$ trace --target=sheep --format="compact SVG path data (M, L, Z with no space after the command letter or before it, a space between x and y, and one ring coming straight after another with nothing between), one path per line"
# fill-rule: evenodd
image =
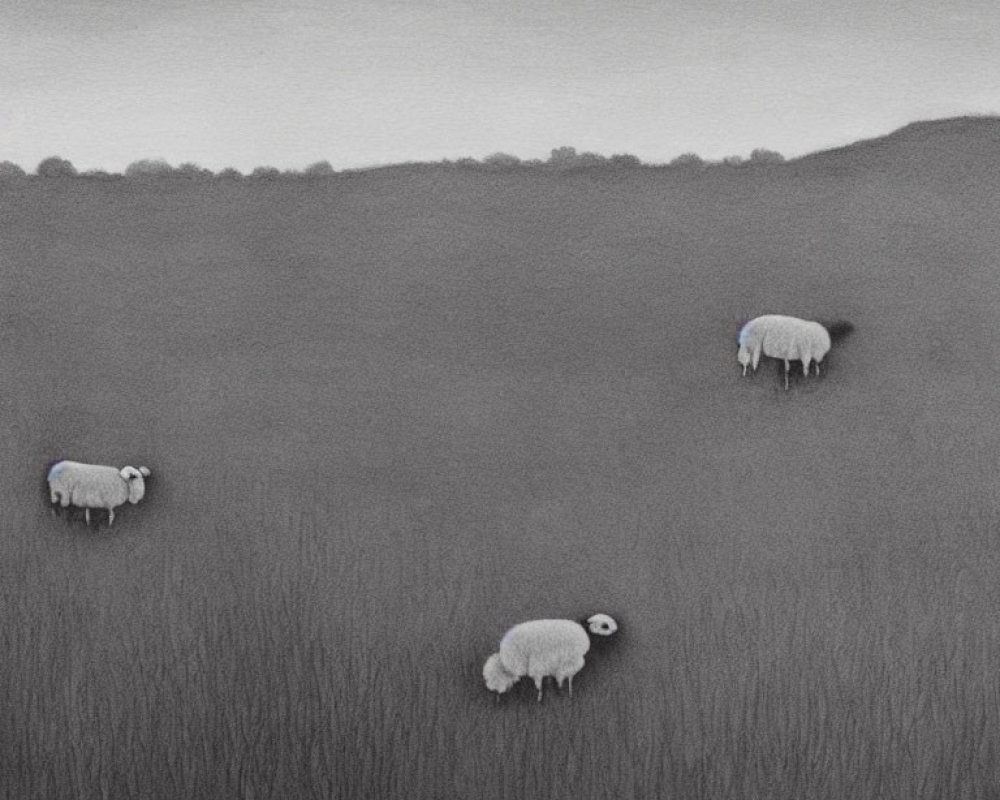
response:
M810 361L815 361L817 376L820 371L820 363L831 347L832 332L837 339L851 331L854 327L848 322L833 323L829 329L820 323L782 315L763 315L749 321L741 329L738 338L738 362L742 365L744 377L749 365L756 371L761 355L782 359L785 367L785 390L789 387L790 360L802 360L803 374L808 377Z
M618 623L606 614L598 613L581 622L565 619L541 619L524 622L514 626L502 638L498 652L489 656L483 667L483 676L488 689L497 692L497 700L525 674L533 679L538 693L538 702L542 701L544 677L552 675L556 680L559 689L567 679L571 698L573 676L584 666L584 656L591 647L591 636L609 637L618 630Z
M145 478L151 475L149 468L127 466L120 468L63 460L52 465L47 474L51 503L58 503L64 508L70 505L85 508L85 521L89 525L91 508L104 508L108 510L110 528L114 519L114 508L127 502L135 504L143 498L145 491Z

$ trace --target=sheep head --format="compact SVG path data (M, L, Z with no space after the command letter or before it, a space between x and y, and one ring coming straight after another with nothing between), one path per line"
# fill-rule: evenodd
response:
M754 329L754 324L758 320L754 319L745 323L739 332L737 339L739 347L737 357L738 362L743 368L743 375L745 376L749 365L756 372L760 358L761 350Z
M588 630L590 634L600 636L610 636L618 631L618 624L613 618L606 614L602 613L598 613L593 615L586 620Z
M517 677L511 675L504 668L500 660L499 653L494 653L487 660L483 668L483 675L486 685L489 690L495 691L499 694L508 691L517 681Z
M749 348L744 345L740 345L737 357L739 363L743 368L743 375L746 375L746 372L751 360L751 356Z
M130 503L135 504L139 502L144 496L145 490L145 484L144 477L149 475L150 471L145 467L137 468L130 466L126 466L120 470L121 477L125 480L128 485L129 495L128 499Z

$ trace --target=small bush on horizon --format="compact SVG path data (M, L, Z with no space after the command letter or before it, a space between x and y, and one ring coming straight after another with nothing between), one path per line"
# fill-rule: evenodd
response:
M329 161L323 160L314 163L308 166L303 170L302 175L309 178L328 177L335 175L335 171Z
M185 162L175 168L163 159L142 159L131 163L127 166L124 175L129 178L167 178L204 179L213 177L211 170L202 167L192 162Z
M757 148L752 151L749 160L753 163L782 163L786 160L781 153L763 148Z
M0 179L26 177L26 172L20 166L13 162L9 161L2 161L0 164Z
M680 167L684 168L701 167L705 166L705 161L700 156L693 152L688 152L680 155L671 160L668 165L670 167Z
M495 169L509 169L519 167L522 163L519 157L503 152L497 152L485 157L482 161L482 164L487 167Z
M125 177L131 178L162 177L169 175L173 168L169 163L162 159L140 159L129 164L126 168L124 172Z
M574 147L567 146L552 149L547 164L557 169L570 169L584 167L592 167L605 165L609 162L607 158L599 154L591 152L578 153Z
M274 167L268 166L261 166L253 169L249 176L251 179L257 179L274 180L280 178L282 174L281 171Z
M642 162L637 156L630 154L615 154L610 157L609 161L613 166L625 168L636 168L642 166Z
M214 176L211 170L200 166L192 162L184 162L171 172L173 176L188 179L210 179Z
M70 161L57 156L53 156L44 159L39 163L36 169L36 173L39 177L50 178L56 178L75 177L79 174L76 169Z

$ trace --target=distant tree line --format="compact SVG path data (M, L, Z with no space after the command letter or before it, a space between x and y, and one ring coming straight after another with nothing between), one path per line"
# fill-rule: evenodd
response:
M45 178L85 178L109 180L123 180L185 179L189 180L224 179L236 180L253 179L317 178L336 175L335 171L327 160L316 162L301 170L281 170L268 166L257 167L245 175L235 168L227 167L215 173L190 161L174 167L163 159L143 159L130 163L122 173L112 173L102 170L78 171L69 160L58 157L50 157L40 161L33 176ZM10 161L0 161L0 180L32 177L20 166Z
M710 162L691 152L683 153L666 164L649 164L630 154L601 155L593 152L578 152L574 147L564 146L552 149L548 160L535 159L525 160L505 152L496 152L480 160L465 158L435 162L412 162L392 166L401 167L431 167L438 166L491 171L535 170L562 171L588 169L611 169L666 168L696 170L712 167L738 167L782 163L785 159L780 153L762 148L754 149L748 158L736 155ZM162 159L143 159L130 163L122 173L110 173L103 170L78 171L69 160L56 156L43 159L37 166L33 176L44 178L85 178L103 180L148 180L171 179L194 180L272 180L325 178L339 174L327 160L318 161L300 170L282 170L269 166L260 166L245 174L231 167L215 172L188 161L175 167ZM10 161L0 161L0 181L31 177L22 167ZM343 172L362 172L366 169L351 169Z
M608 157L592 152L578 153L575 148L566 146L553 149L548 160L521 160L516 156L502 152L493 153L480 161L470 158L464 158L452 163L460 167L497 170L531 169L568 170L594 168L614 168L621 169L644 168L678 168L695 169L719 166L737 166L782 163L785 159L780 153L762 148L755 149L747 159L740 156L730 156L718 161L708 161L693 153L685 153L676 157L666 165L645 163L633 154L618 154Z

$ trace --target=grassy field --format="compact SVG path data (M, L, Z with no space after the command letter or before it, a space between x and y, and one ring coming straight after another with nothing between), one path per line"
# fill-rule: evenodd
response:
M1000 626L997 384L1000 380L1000 183L998 122L986 120L911 127L887 139L780 165L713 169L490 173L456 169L388 170L293 182L23 180L0 185L0 441L5 457L0 493L0 709L0 785L9 798L741 798L975 798L1000 796ZM579 616L602 610L623 624L616 646L589 659L570 700L550 687L540 707L527 681L499 703L482 685L481 665L511 623L538 616ZM745 319L766 311L853 322L857 330L830 353L819 379L797 380L786 394L774 363L742 380L734 337ZM59 457L153 469L146 500L88 533L79 515L50 515L44 490L44 466Z

